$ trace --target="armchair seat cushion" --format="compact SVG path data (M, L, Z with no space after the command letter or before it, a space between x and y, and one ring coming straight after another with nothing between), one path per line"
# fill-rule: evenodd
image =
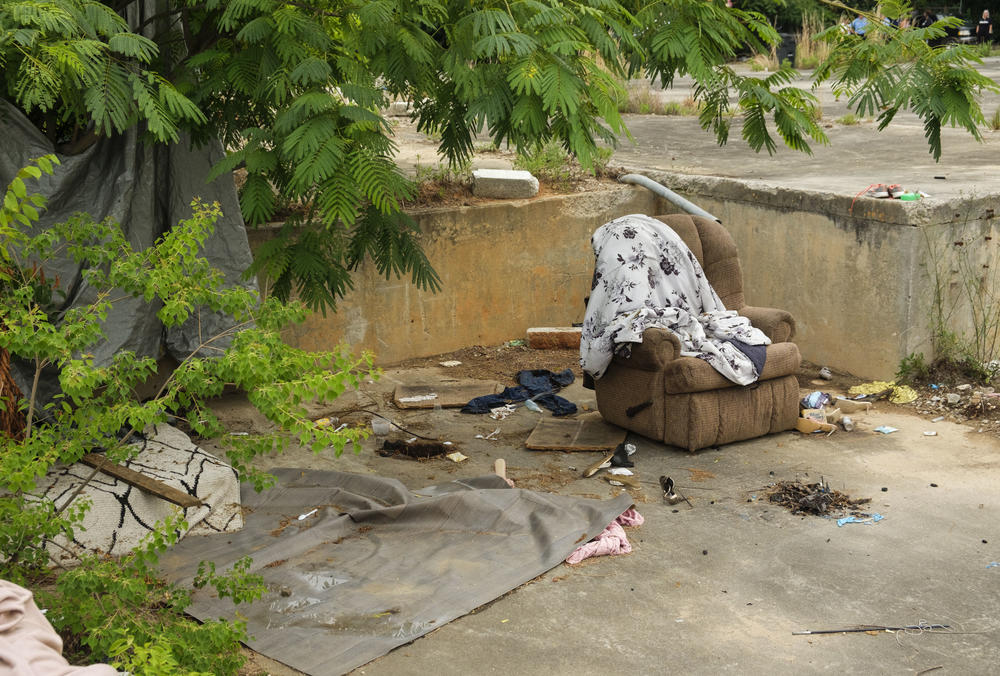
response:
M738 386L723 376L709 364L701 359L693 357L679 357L666 364L663 368L665 394L676 394L700 392ZM766 349L766 359L764 367L758 378L758 382L795 374L801 363L799 350L794 343L786 342L768 345ZM754 387L755 383L746 387Z

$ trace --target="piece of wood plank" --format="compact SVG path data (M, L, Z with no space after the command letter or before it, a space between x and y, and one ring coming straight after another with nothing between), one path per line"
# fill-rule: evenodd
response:
M472 399L481 396L500 393L504 387L496 381L465 379L442 379L431 383L414 383L397 385L394 392L394 404L401 409L429 409L438 406L445 408L453 408L462 407ZM437 395L432 398L424 398L429 395Z
M541 418L526 442L526 448L533 450L602 451L613 449L625 440L627 431L603 420L599 413L595 412L573 419L546 417Z
M197 498L157 480L118 464L112 462L102 455L94 453L88 453L81 458L81 462L97 469L106 474L138 488L143 491L185 508L200 506L204 503Z

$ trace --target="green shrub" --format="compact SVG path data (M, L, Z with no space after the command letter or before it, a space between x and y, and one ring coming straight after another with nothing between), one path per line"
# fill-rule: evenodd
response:
M218 206L192 202L192 214L146 249L135 251L117 224L80 215L36 232L35 227L46 199L28 192L26 182L54 172L55 156L45 156L20 171L3 194L0 215L0 347L36 368L34 385L22 402L26 428L21 439L0 434L0 577L27 585L49 577L49 550L57 536L72 537L89 505L76 497L97 470L59 504L34 493L36 480L57 464L72 464L92 450L102 449L111 462L125 462L140 449L128 441L147 426L176 418L199 436L224 438L227 458L241 477L263 490L274 478L250 464L256 455L282 451L294 441L317 452L331 448L339 455L347 444L357 445L366 432L353 427L338 431L313 424L306 403L332 400L367 377L375 377L369 354L356 358L345 352L311 353L292 348L281 340L282 329L306 316L302 304L282 304L241 287L223 288L223 276L198 254L220 213ZM84 555L73 569L60 574L45 601L53 625L63 633L68 649L83 659L110 660L138 676L192 673L235 674L241 663L238 641L246 637L242 624L220 622L196 623L183 616L188 594L155 578L156 557L187 527L179 518L157 525L145 546L119 560ZM205 309L232 316L232 328L216 336L205 335L198 351L183 360L153 398L138 401L134 389L156 370L156 360L122 351L108 364L95 364L92 352L104 338L102 322L116 299L131 296L159 305L158 318L167 326L178 326ZM229 436L206 402L229 386L238 387L278 431L261 435ZM64 254L81 264L94 301L59 313L50 303L60 292L58 280L46 279L40 273L48 260ZM241 602L260 595L259 579L247 575L249 560L228 573L217 576L211 566L197 580ZM38 374L54 368L62 392L49 403L38 400ZM202 347L216 356L201 356Z

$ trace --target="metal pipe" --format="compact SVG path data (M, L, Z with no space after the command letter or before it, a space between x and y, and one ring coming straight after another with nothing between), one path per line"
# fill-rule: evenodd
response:
M706 218L721 223L721 220L693 203L657 182L645 176L637 174L626 174L618 178L619 182L639 185L645 187L688 213Z

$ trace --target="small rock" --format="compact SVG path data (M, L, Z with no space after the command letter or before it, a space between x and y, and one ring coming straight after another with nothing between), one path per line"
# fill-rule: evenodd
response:
M948 404L957 404L961 401L961 396L956 393L948 393L946 396Z
M956 385L956 390L959 391L966 391L972 388L972 384L962 384L957 386Z

